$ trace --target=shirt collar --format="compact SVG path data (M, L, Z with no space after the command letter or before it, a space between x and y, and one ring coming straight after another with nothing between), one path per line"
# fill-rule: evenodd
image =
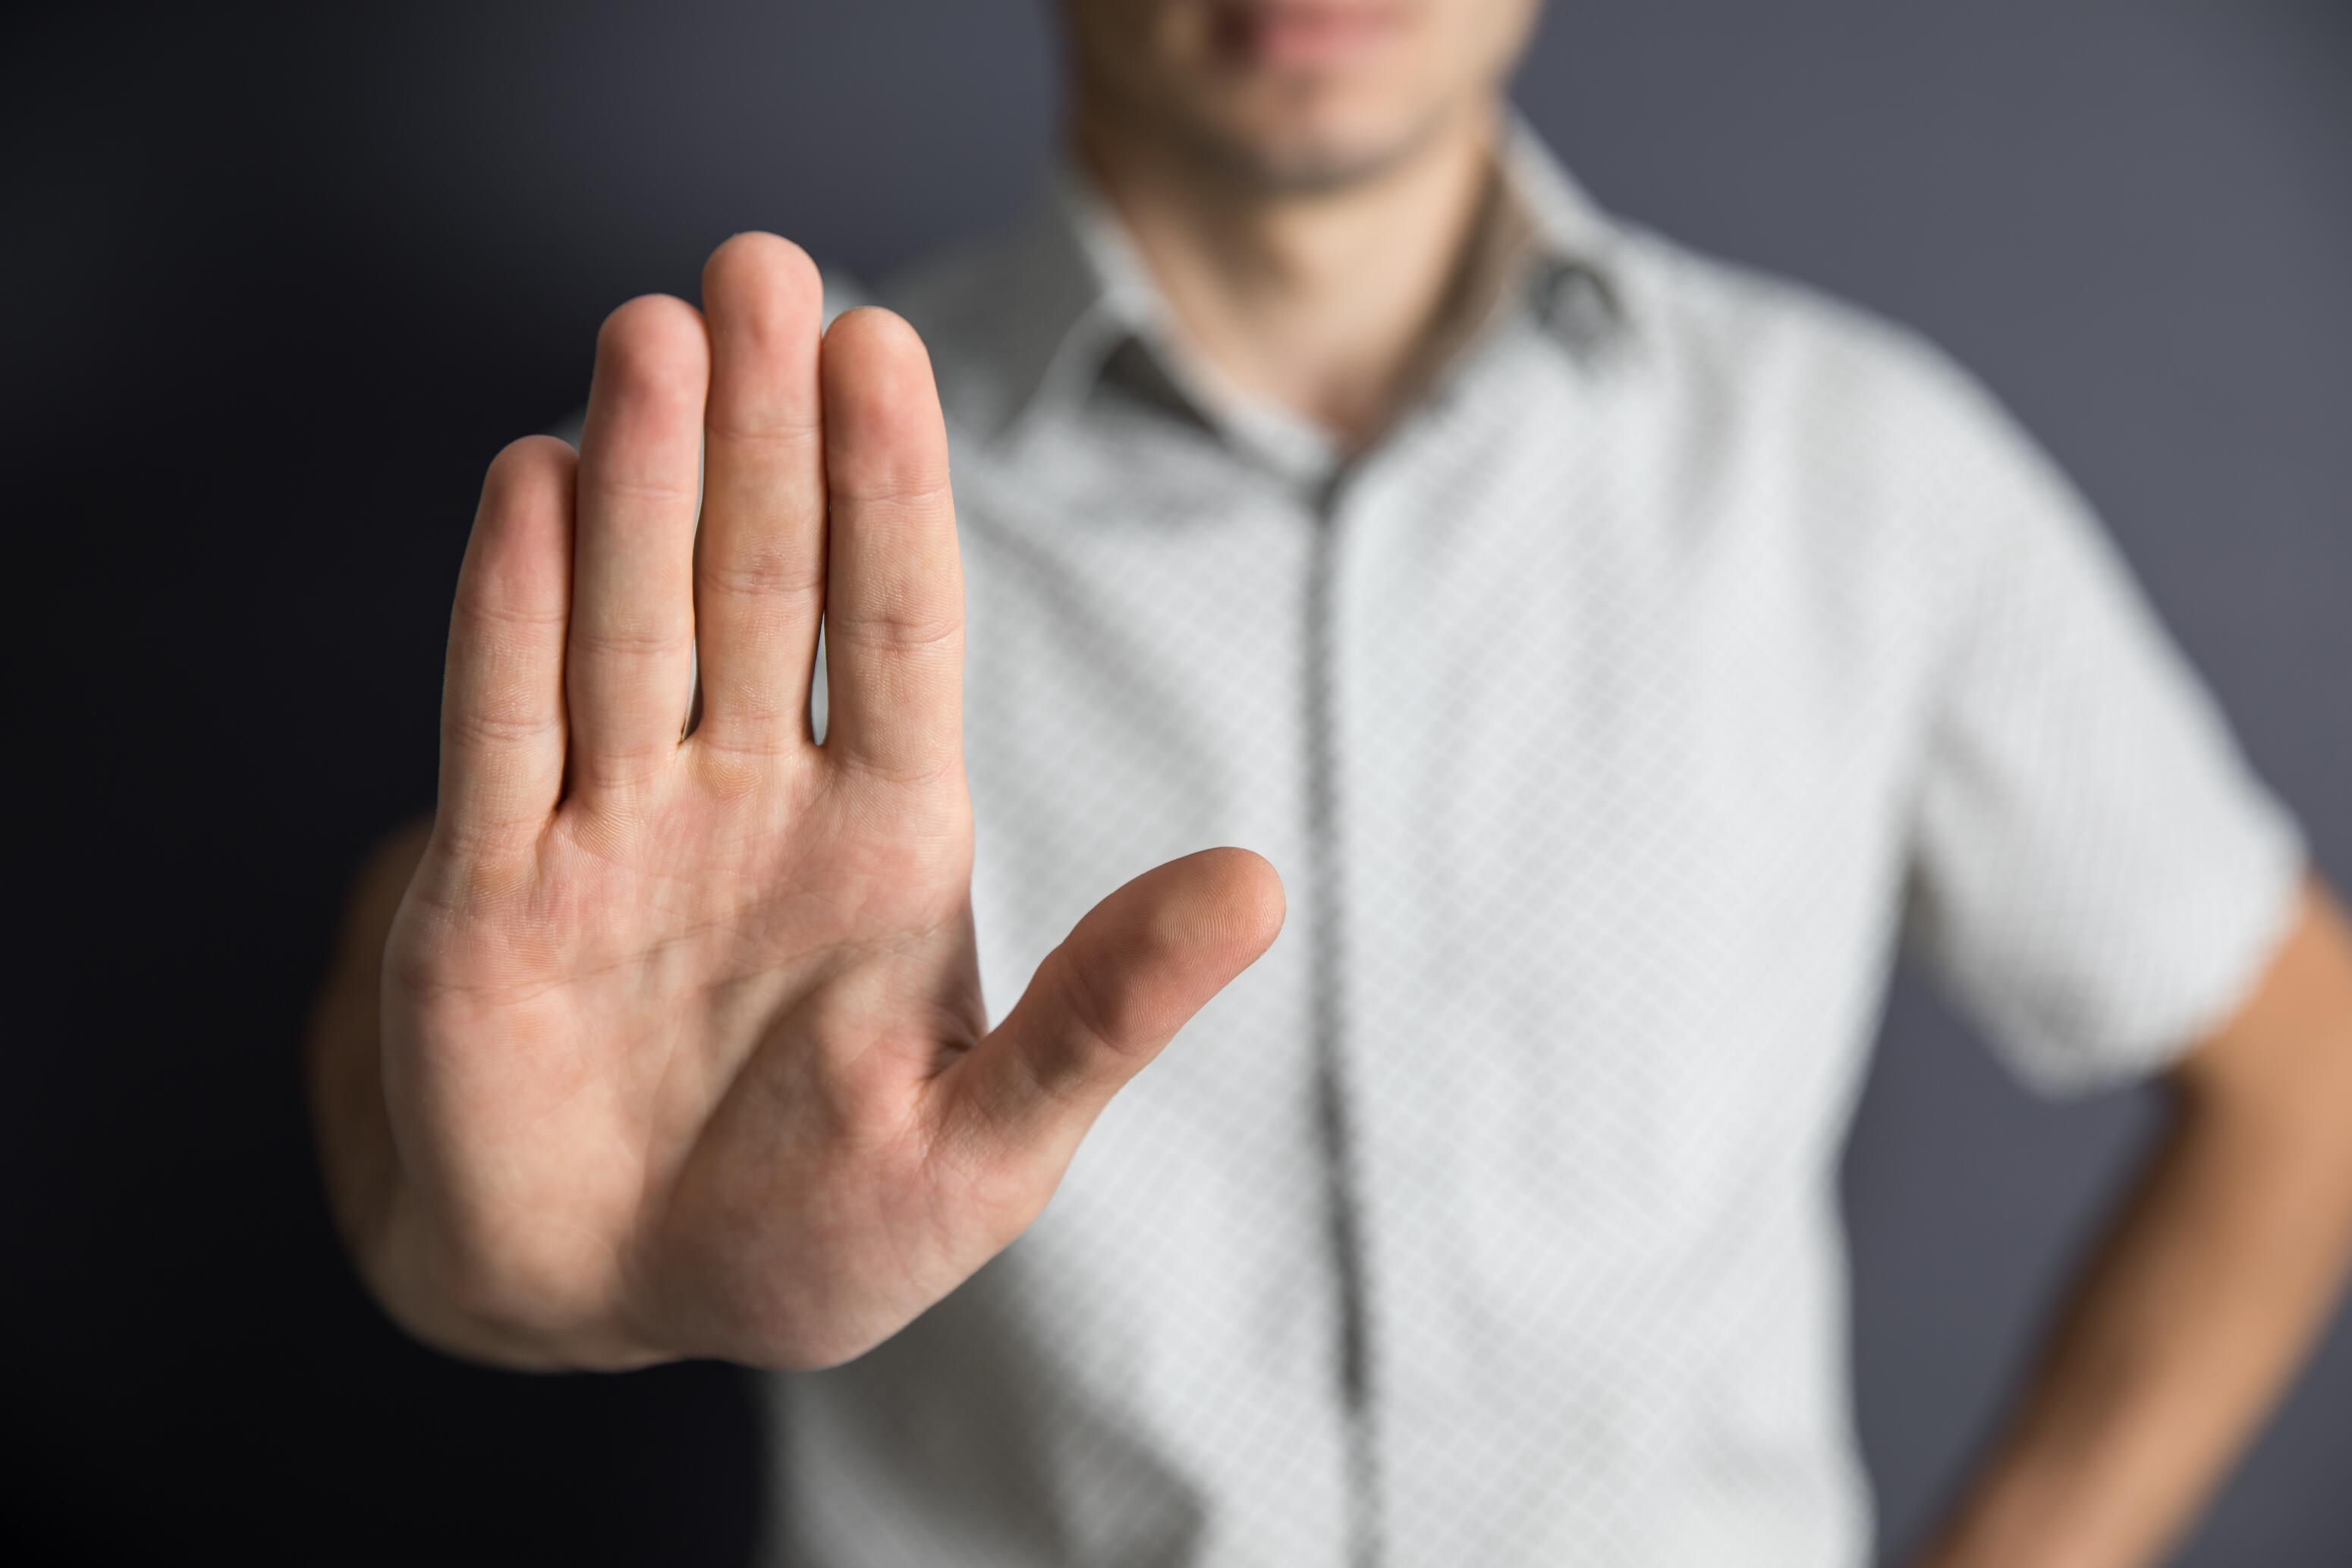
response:
M1082 397L1114 350L1125 342L1166 340L1166 307L1117 214L1073 152L1065 149L1034 194L1013 238L1010 295L996 320L994 366L1004 378L992 436L1007 437L1037 409ZM1619 229L1561 164L1516 106L1507 106L1496 151L1506 200L1499 215L1522 248L1518 278L1538 319L1573 353L1587 354L1631 326Z

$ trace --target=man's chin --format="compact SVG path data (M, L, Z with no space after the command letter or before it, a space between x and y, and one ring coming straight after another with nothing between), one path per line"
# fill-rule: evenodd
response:
M1206 131L1197 139L1196 152L1213 161L1224 177L1256 193L1271 195L1329 193L1372 183L1407 162L1429 145L1441 121L1435 117L1402 131L1381 133L1286 131L1270 134L1219 128Z

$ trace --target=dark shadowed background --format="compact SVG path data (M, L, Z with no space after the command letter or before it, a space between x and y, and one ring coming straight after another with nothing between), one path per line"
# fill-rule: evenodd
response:
M109 1560L209 1539L250 1558L740 1562L754 1505L758 1433L736 1374L699 1365L620 1378L530 1378L469 1371L407 1345L343 1274L315 1190L294 1042L349 866L372 835L430 805L443 617L481 467L505 439L554 423L583 399L595 323L633 292L691 292L707 249L738 228L774 227L868 277L939 238L1002 215L1032 179L1055 128L1053 37L1042 4L345 4L295 11L184 6L16 16L0 50L6 510L16 554L16 767L45 799L13 814L20 905L37 932L15 979L4 1108L5 1531L39 1537L56 1560ZM1557 0L1517 93L1537 126L1604 202L1708 249L1807 278L1926 329L1990 381L2080 480L2340 887L2352 870L2352 5L2323 0L1889 5L1871 0ZM1945 1498L1999 1408L2071 1256L2152 1124L2139 1096L2056 1107L2027 1099L1931 994L1899 984L1848 1163L1861 1422L1894 1556ZM2181 1561L2199 1565L2336 1564L2352 1553L2352 1332L2342 1327Z

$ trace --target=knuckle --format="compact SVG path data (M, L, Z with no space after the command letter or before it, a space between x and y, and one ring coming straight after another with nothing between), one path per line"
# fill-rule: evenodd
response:
M532 605L502 590L505 585L462 576L452 601L452 617L461 629L491 640L490 653L504 652L510 642L535 645L545 630L562 627L570 619L562 606Z
M1055 988L1066 1020L1075 1033L1082 1060L1094 1055L1123 1053L1119 1014L1115 1002L1091 973L1065 949L1056 960Z
M822 446L823 428L821 418L781 403L764 409L732 406L739 400L728 399L714 402L706 421L706 438L720 447L741 447L772 459L803 457L814 463Z
M839 616L829 624L828 634L859 650L902 655L946 650L952 646L961 631L961 618L950 611L929 608L907 599L900 599Z
M698 731L690 750L698 765L698 775L707 797L722 805L733 805L757 799L771 787L771 778L778 758L792 749L788 741L772 732L778 727L761 716L746 715L740 727L743 734L721 739Z
M933 790L957 774L960 762L950 748L894 747L869 747L845 752L843 758L844 768L863 782L909 790Z
M543 740L557 733L561 725L553 712L518 704L489 702L454 708L445 718L448 740L463 747L504 747Z
M593 476L589 487L603 501L660 513L681 512L695 506L698 489L694 481L665 476L654 464L633 468L606 453L602 461L591 464Z
M532 852L547 822L544 810L524 810L509 816L446 811L437 813L432 835L436 863L430 878L420 880L415 896L446 919L506 909L529 897L535 873ZM454 973L450 954L437 944L393 942L386 946L385 983L399 983L419 996L450 989Z
M814 597L824 589L825 575L822 561L807 548L789 548L781 542L763 540L713 553L704 565L705 587L724 595L756 598L784 597L796 599Z
M874 464L868 472L846 466L831 483L832 499L858 510L860 526L870 528L902 522L923 523L942 508L952 508L952 488L945 475L887 464Z
M579 623L572 627L572 651L577 655L629 661L669 659L686 654L692 639L690 626L668 621L618 619L592 624Z

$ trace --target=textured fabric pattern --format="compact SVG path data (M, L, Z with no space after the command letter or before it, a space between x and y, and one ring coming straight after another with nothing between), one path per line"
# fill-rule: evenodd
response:
M898 1337L844 1368L764 1379L778 1425L769 1559L806 1565L1845 1565L1866 1560L1872 1521L1850 1425L1835 1161L1894 961L1925 964L2027 1082L2068 1092L2148 1072L2223 1016L2284 933L2305 846L2079 498L1969 377L1913 335L1801 289L1708 260L1598 212L1517 120L1504 168L1527 247L1433 391L1363 458L1342 465L1315 431L1223 392L1182 355L1107 213L1068 166L1024 224L881 288L930 344L950 417L968 601L967 751L979 834L973 894L987 998L998 1017L1087 906L1153 863L1216 842L1256 848L1285 874L1286 932L1107 1112L1035 1228Z

